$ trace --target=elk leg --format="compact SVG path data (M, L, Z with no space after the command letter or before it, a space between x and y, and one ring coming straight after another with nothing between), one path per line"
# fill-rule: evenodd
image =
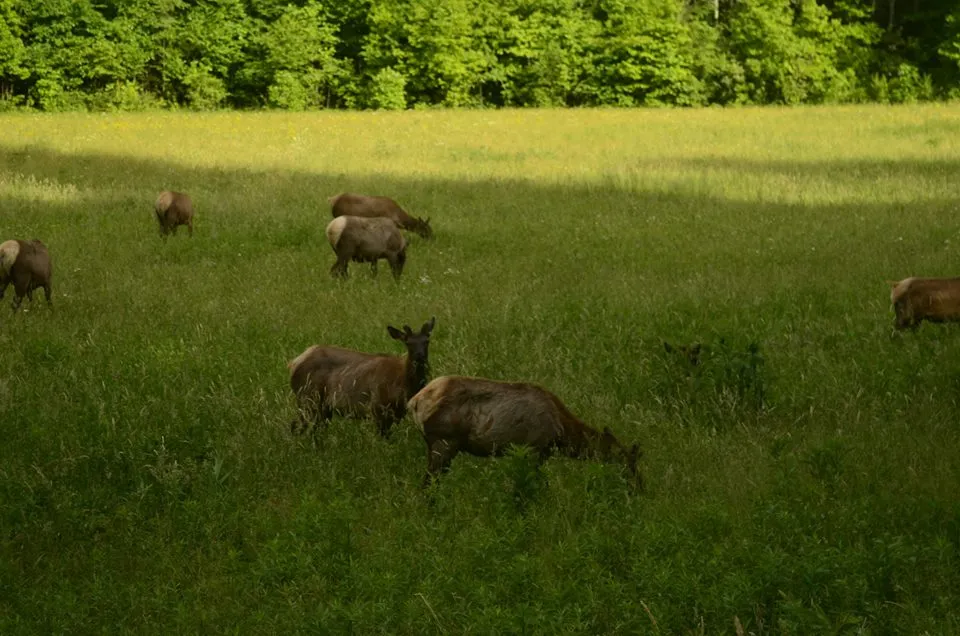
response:
M396 281L400 279L405 262L405 255L401 254L394 256L387 259L390 264L393 275Z
M895 322L895 329L900 330L908 329L913 330L919 327L920 321L916 320L911 317L902 317L902 318L898 316L897 320Z
M394 419L390 411L381 411L374 414L374 416L380 435L385 439L389 439L391 429L394 423Z
M375 418L381 435L384 439L388 439L393 425L402 420L406 413L405 405L398 407L390 407L374 413Z
M24 296L20 294L16 294L13 303L13 312L16 313L21 305Z
M305 432L310 428L310 423L314 424L313 429L315 431L323 407L318 407L316 400L304 397L301 397L298 401L298 416L291 424L291 434L301 434Z
M347 265L348 266L349 257L342 256L338 253L337 259L330 271L331 276L346 278L348 275Z
M52 300L51 293L52 295L51 287L50 283L43 285L46 300L48 305L52 306Z
M188 223L188 234L192 239L193 233L193 229L192 218Z
M371 263L371 275L375 278L378 274L378 261L374 259Z
M452 461L459 452L458 446L454 443L447 440L437 440L428 444L428 454L427 458L428 462L427 471L422 485L425 489L438 478L440 474L448 471Z
M310 418L307 413L304 407L298 407L298 413L296 418L291 423L290 428L292 434L296 435L304 433L308 427Z

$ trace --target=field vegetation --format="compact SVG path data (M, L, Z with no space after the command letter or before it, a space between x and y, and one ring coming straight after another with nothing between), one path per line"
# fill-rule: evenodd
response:
M960 274L960 107L930 105L768 109L257 113L0 116L0 238L42 238L54 256L54 307L36 301L12 316L5 300L0 313L0 623L1 633L736 633L957 633L960 629L960 333L956 325L924 325L915 332L893 334L887 279ZM424 443L408 418L383 442L372 423L336 419L322 435L291 436L295 408L285 363L313 343L401 353L385 326L418 325L436 315L431 345L432 375L461 374L538 382L551 389L580 417L644 448L645 494L631 491L621 466L555 459L539 473L523 451L495 461L462 456L428 494L419 489L426 463ZM356 266L342 283L328 276L334 256L322 232L330 217L326 197L345 190L393 196L413 214L433 218L434 240L412 236L402 280ZM151 206L159 190L190 192L196 208L195 235L161 240ZM703 343L699 367L665 347Z

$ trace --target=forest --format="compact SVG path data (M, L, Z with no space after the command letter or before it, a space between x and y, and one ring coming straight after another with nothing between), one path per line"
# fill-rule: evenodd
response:
M432 107L494 107L679 106L874 102L897 103L960 98L960 3L879 0L345 0L0 0L0 109L119 111L167 108L212 109L396 109Z

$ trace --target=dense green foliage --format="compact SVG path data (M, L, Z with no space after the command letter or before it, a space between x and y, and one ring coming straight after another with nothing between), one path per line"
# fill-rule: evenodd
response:
M0 237L40 237L54 258L54 308L37 301L12 317L6 297L0 315L0 634L65 633L732 634L737 620L750 634L950 634L960 632L960 326L926 324L915 332L893 335L887 279L958 274L957 184L960 180L960 106L919 105L734 109L554 109L403 112L66 114L20 113L0 116ZM422 321L437 316L431 347L432 371L532 381L549 386L582 418L643 446L647 494L631 493L620 466L555 459L538 475L522 455L494 461L460 456L429 498L418 489L426 465L424 443L408 418L383 442L372 423L338 419L316 440L289 434L295 411L285 362L314 342L400 353L384 326ZM325 197L343 190L391 194L415 215L430 216L437 235L430 243L413 236L402 280L354 266L346 282L329 278L333 255L322 232L331 215ZM151 207L158 190L171 187L192 193L197 211L195 236L161 241ZM699 370L665 351L661 341L704 343Z
M960 96L960 10L956 3L855 0L336 0L0 0L0 106L27 105L46 110L78 109L125 110L162 106L306 109L324 107L393 109L414 106L526 106L763 104L778 103L903 102Z

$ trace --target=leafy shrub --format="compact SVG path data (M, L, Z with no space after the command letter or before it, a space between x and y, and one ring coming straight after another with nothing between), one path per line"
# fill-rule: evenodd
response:
M269 87L268 92L269 103L273 106L290 110L304 110L315 102L315 90L313 90L303 82L300 76L290 71L278 71L275 76L273 84Z
M401 73L392 68L383 68L372 79L370 102L373 108L387 110L401 110L406 108L407 102L405 93L406 79Z
M922 75L916 67L907 63L901 63L898 67L896 75L890 81L890 101L894 103L912 103L933 99L933 88L931 78L926 75Z
M90 95L87 101L89 108L96 111L140 111L163 106L163 101L151 94L143 90L141 86L135 82L128 81L114 83L107 87Z
M219 107L224 101L228 95L224 82L213 75L209 66L194 62L188 68L182 81L186 88L186 96L188 104L196 110L210 110Z

